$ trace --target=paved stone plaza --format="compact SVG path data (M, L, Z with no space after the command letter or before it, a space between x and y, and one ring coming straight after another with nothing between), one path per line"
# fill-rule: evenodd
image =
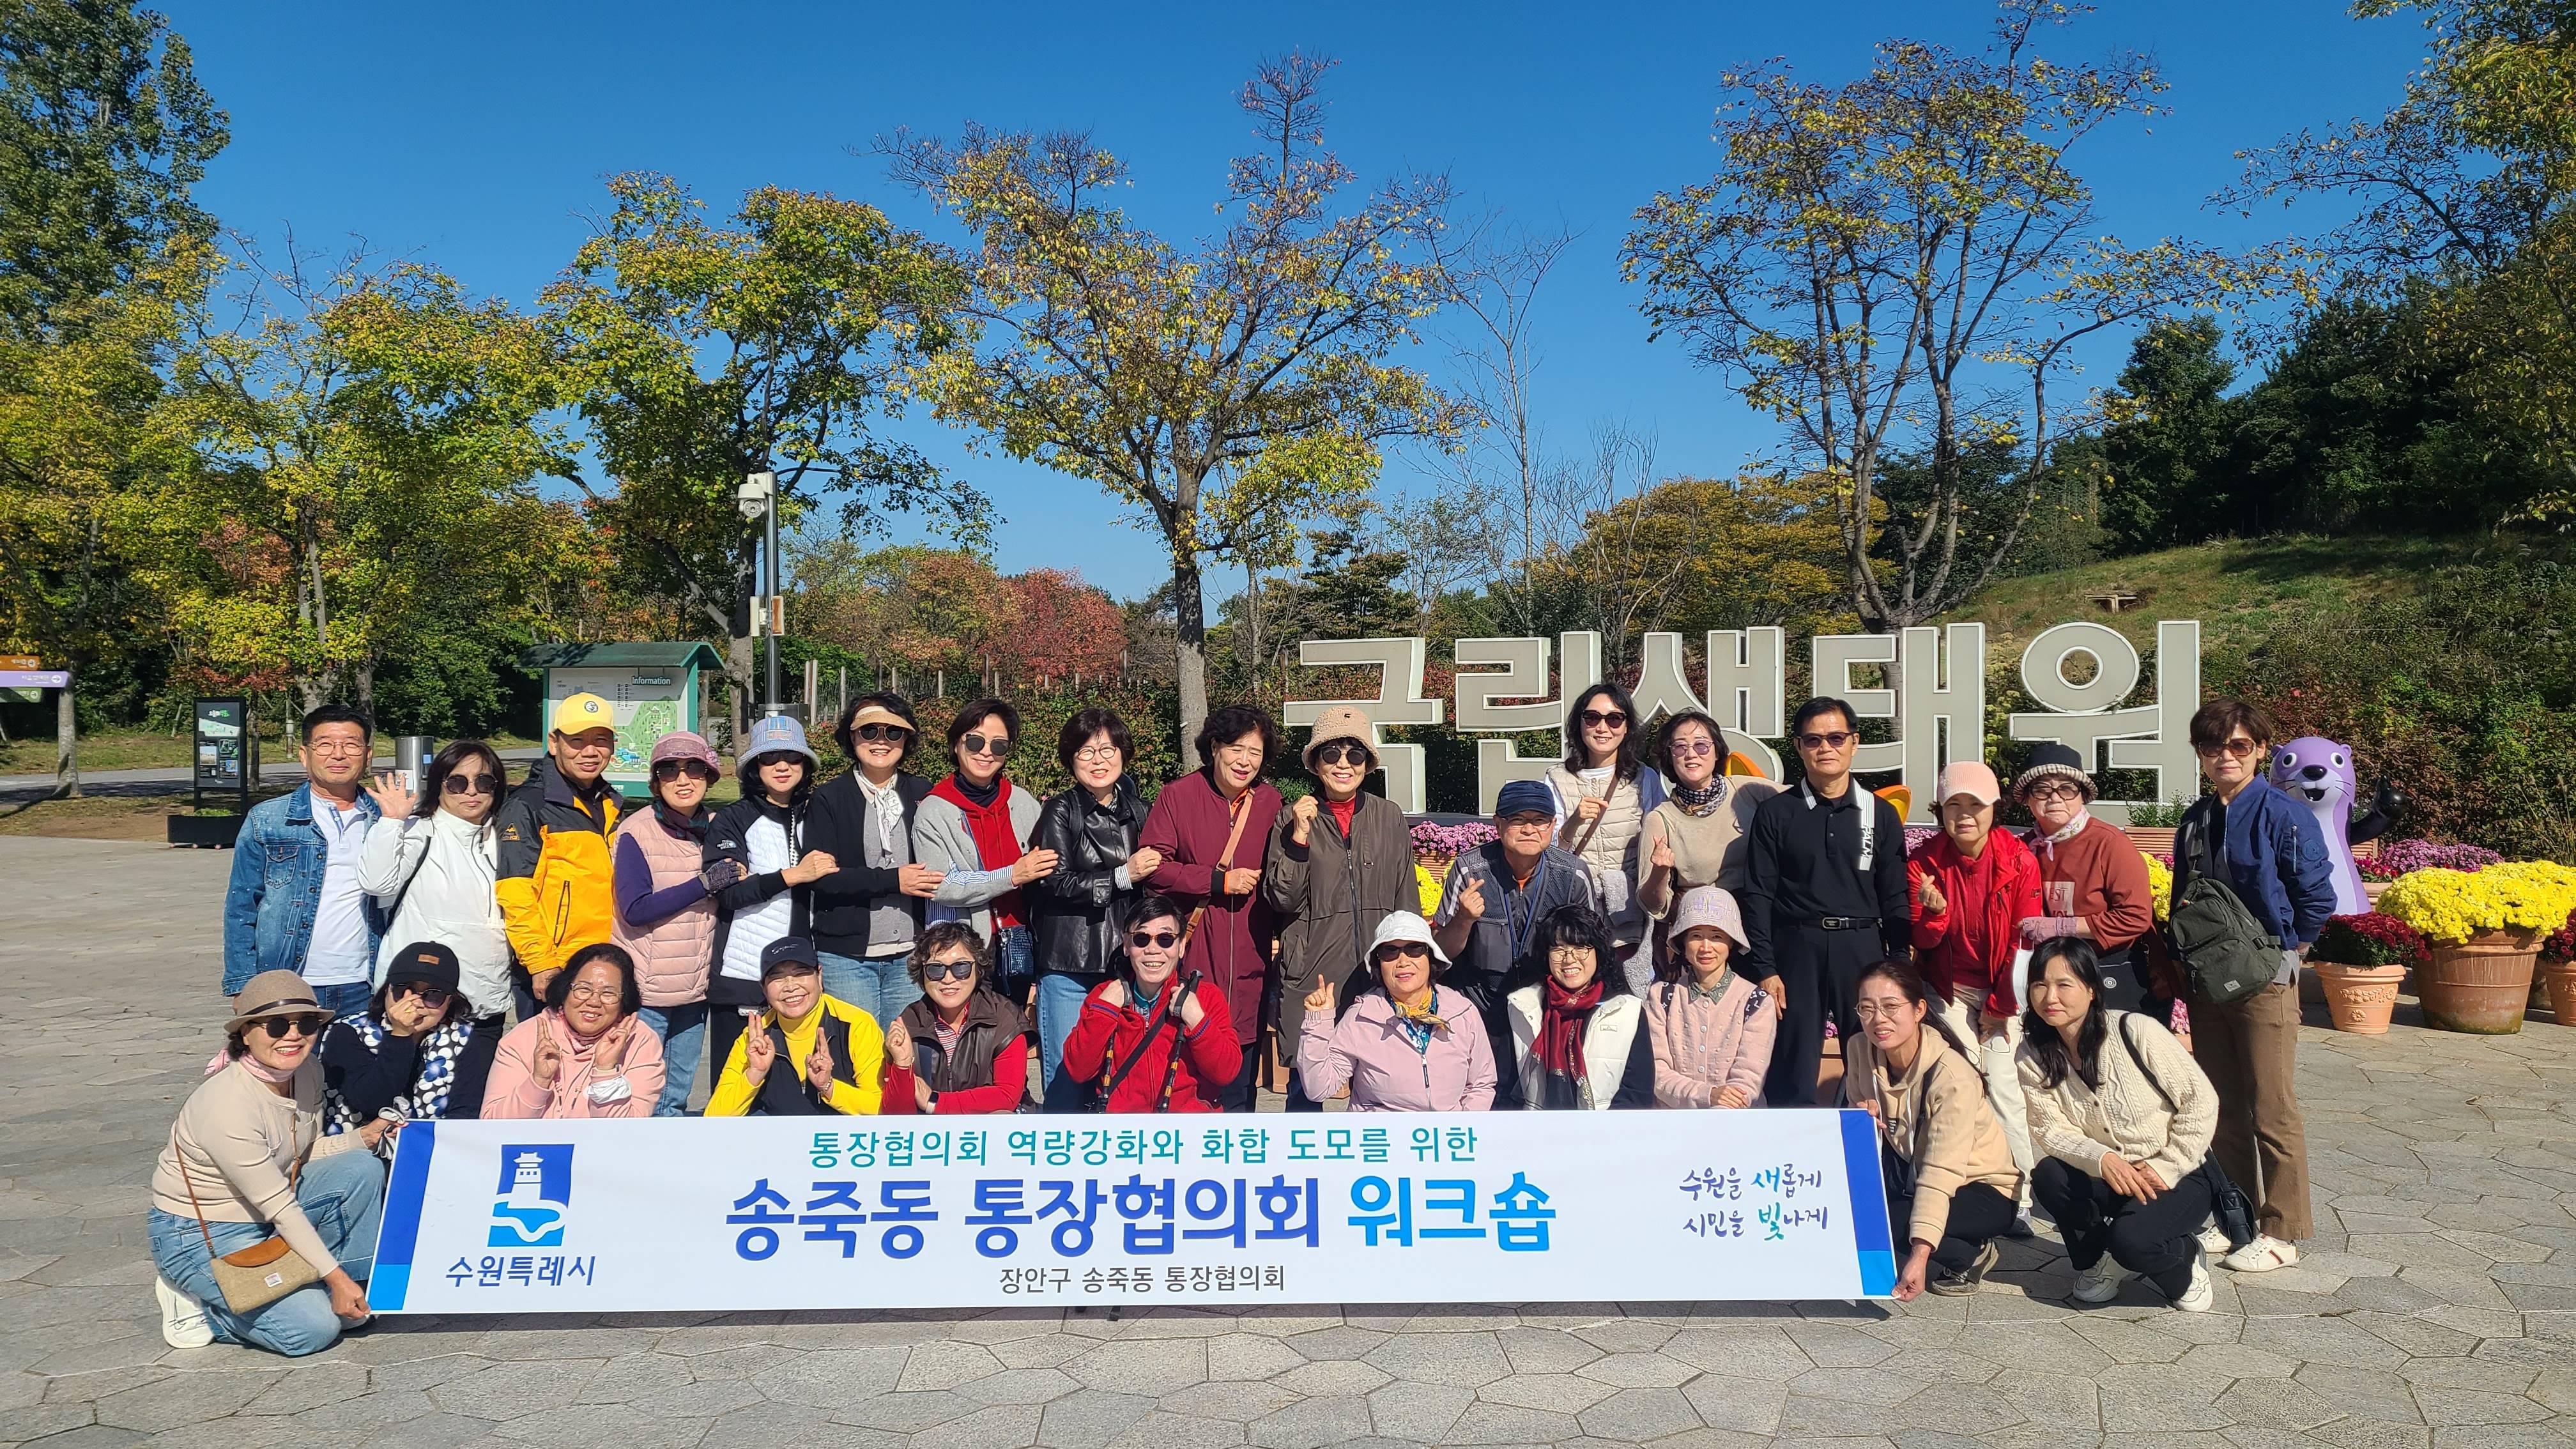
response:
M2300 1267L2251 1280L2219 1272L2217 1310L2191 1317L2150 1305L2138 1286L2103 1310L2070 1309L2064 1258L2048 1241L2014 1245L1981 1295L1911 1305L1637 1304L1131 1312L1125 1319L1036 1311L400 1320L299 1363L225 1346L172 1352L160 1341L144 1234L145 1183L159 1140L219 1039L217 912L229 854L88 841L0 839L0 1324L0 1443L220 1446L912 1446L916 1449L1167 1449L1245 1444L1287 1449L1355 1443L1755 1445L2334 1445L2349 1449L2576 1444L2576 1033L2544 1022L2500 1041L2428 1033L2406 1023L2382 1040L2306 1031L2301 1078L2317 1181L2320 1234ZM1507 1284L1460 1284L1460 1296L1509 1297Z

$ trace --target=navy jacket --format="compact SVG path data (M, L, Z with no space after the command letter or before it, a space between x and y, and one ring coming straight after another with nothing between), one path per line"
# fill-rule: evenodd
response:
M2228 866L2231 884L2255 918L2287 946L2312 944L2336 907L2332 870L2326 844L2311 811L2258 775L2225 809L2223 856ZM2207 832L2211 815L2219 808L2215 796L2204 795L2186 811L2176 842L2172 896L2179 902L2191 878L2197 840Z

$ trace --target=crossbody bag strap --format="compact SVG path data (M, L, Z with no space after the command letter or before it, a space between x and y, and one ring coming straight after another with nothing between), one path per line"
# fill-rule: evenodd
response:
M1232 868L1234 854L1239 845L1247 823L1251 807L1251 793L1248 788L1237 802L1238 808L1230 808L1231 828L1214 868L1217 878L1212 884L1210 899L1222 884L1223 874ZM1177 949L1186 953L1189 942L1208 907L1208 899L1203 899L1191 912L1183 927Z
M2178 1112L2179 1108L2176 1100L2164 1086L2140 1053L2128 1029L2130 1017L2125 1013L2120 1023L2118 1034L2130 1058L2146 1078L2170 1112Z
M177 1142L175 1121L169 1138L173 1159L179 1169L183 1184L211 1261L216 1255L211 1239L210 1229L193 1186L193 1178L186 1163L184 1151ZM290 1166L289 1178L290 1190L294 1188L300 1171L301 1157ZM275 1225L267 1224L273 1230Z
M1114 1072L1105 1078L1100 1089L1100 1097L1104 1111L1116 1088L1128 1077L1151 1047L1170 1014L1172 993L1167 991L1158 1002L1156 1010L1136 1048L1124 1063L1117 1066Z

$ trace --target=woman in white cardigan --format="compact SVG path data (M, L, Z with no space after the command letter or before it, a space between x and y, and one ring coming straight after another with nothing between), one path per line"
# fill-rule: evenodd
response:
M456 955L459 989L475 1029L456 1065L451 1115L469 1116L478 1101L511 1004L510 949L497 897L494 817L507 785L501 759L485 742L468 740L450 743L424 768L418 797L382 774L369 789L382 813L362 844L357 869L359 885L391 914L374 969L374 987L384 988L393 958L407 948L427 941L445 945Z
M2217 1117L2217 1092L2186 1049L2151 1017L2103 1007L2101 972L2095 948L2080 937L2048 940L2037 949L2017 1061L2033 1144L2045 1155L2033 1172L2033 1194L2059 1227L2077 1275L2072 1297L2086 1304L2109 1303L2130 1271L2144 1277L2180 1311L2209 1309L2213 1294L2197 1233L2211 1209L2211 1188L2200 1168L2209 1151Z

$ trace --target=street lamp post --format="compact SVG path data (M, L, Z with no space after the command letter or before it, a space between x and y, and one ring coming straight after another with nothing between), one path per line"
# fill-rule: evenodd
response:
M765 636L765 686L764 713L774 712L780 701L778 646L779 545L775 474L765 471L749 475L737 491L737 508L746 519L764 519L763 568L764 587L755 612L767 614L756 625Z

